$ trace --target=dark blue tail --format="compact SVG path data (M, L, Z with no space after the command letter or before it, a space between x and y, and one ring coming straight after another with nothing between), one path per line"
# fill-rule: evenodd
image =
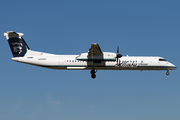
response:
M27 52L27 51L29 48L26 43L22 37L24 35L21 33L11 32L7 32L3 35L5 35L7 39L13 55L15 57L24 57Z

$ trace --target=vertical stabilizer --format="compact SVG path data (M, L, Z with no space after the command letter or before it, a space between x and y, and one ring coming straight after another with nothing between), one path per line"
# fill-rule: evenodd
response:
M11 31L9 32L4 33L4 37L5 35L7 39L11 50L14 57L24 57L27 52L29 49L28 45L26 43L22 37L22 36L25 34L21 33L12 32Z

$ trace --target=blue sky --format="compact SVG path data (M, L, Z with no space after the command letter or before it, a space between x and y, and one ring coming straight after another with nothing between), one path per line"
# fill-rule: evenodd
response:
M19 0L13 1L11 0L1 1L0 8L0 34L1 32L0 40L1 44L0 51L1 55L0 84L0 119L7 120L50 120L120 120L179 120L180 116L180 80L179 69L170 72L169 76L165 75L166 71L98 71L95 81L90 76L90 71L78 71L54 70L18 63L11 60L12 55L8 44L3 34L5 31L14 31L24 33L24 38L29 46L33 50L58 54L77 54L87 52L92 43L98 43L104 52L116 52L117 46L120 45L120 52L122 55L137 56L160 56L165 58L177 66L179 66L180 36L180 6L180 1L176 0L153 0L149 1L139 0L113 0L115 1L101 0L96 1L94 0L55 0L47 1L35 0L27 1Z

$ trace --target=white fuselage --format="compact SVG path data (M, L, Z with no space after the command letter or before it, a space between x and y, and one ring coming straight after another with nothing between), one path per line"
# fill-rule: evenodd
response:
M77 60L77 57L80 55L57 55L39 52L29 50L27 55L23 57L16 57L12 58L12 60L20 62L38 66L54 69L58 69L77 70L91 70L93 67L94 66L96 70L171 70L176 69L176 66L169 62L164 59L165 58L159 57L146 57L136 56L138 57L130 56L124 56L115 61L102 61L99 63L94 63L94 65L92 61L87 61Z

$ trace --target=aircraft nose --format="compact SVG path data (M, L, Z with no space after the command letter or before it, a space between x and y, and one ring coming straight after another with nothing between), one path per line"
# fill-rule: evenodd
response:
M170 63L171 65L171 69L176 70L174 69L178 69L177 68L174 64Z
M177 68L174 64L173 68L174 66L174 69L178 69Z

